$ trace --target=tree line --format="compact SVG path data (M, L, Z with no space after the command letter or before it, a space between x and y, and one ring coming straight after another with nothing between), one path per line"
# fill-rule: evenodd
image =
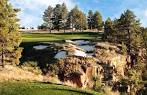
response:
M98 29L96 30L101 31L103 28L103 22L102 15L97 11L93 13L93 12L94 11L90 10L89 9L88 16L81 11L78 7L79 6L75 6L72 10L69 11L67 8L65 3L61 4L57 4L54 8L50 6L48 6L48 8L44 11L43 18L44 23L42 25L38 26L38 29L49 29L51 33L51 30L55 30L53 29L60 31L58 30L63 29L65 31L67 29L74 29L79 30L83 31L81 30L92 29Z

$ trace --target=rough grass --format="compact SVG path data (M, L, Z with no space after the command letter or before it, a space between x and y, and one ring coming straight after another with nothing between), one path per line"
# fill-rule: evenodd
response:
M23 42L42 42L45 41L43 42L48 41L59 41L73 39L95 39L101 37L102 34L97 32L98 33L94 32L80 32L78 33L51 33L53 34L47 33L22 33L22 36Z
M9 65L5 65L5 68L0 70L0 81L16 80L20 80L31 81L43 81L43 77L40 73L35 73L35 70L33 68L32 71L27 70L29 69L24 69L17 67ZM36 71L37 72L37 69Z
M4 83L0 83L0 95L102 95L102 94L92 91L87 90L87 91L80 89L73 88L66 86L58 85L54 84L38 83L34 83L18 82L2 82Z

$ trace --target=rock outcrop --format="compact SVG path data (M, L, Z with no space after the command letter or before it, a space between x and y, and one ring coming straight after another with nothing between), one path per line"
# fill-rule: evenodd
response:
M95 55L94 55L97 60L97 61L103 68L103 72L105 82L106 81L112 80L110 81L117 81L123 77L124 77L124 74L126 66L127 60L126 62L127 56L122 54L121 51L120 47L122 46L118 45L114 45L109 43L99 43L97 44L96 45Z
M68 57L59 61L59 69L60 67L59 76L60 80L64 82L66 84L72 86L85 87L89 87L89 88L93 87L93 78L96 74L97 76L96 72L96 68L100 67L99 66L96 62L97 61L93 58L89 58L77 57Z
M98 43L96 44L95 45L95 51L93 56L91 57L87 57L69 56L63 59L59 60L58 64L59 68L59 72L58 76L60 80L64 82L64 84L72 86L85 87L92 88L94 85L94 77L98 77L102 82L116 82L121 79L124 75L126 64L126 55L121 54L121 50L120 45L115 45L108 43ZM67 47L66 48L67 50Z

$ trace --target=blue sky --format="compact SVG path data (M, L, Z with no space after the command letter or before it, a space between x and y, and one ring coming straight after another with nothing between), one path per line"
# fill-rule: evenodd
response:
M53 7L57 4L66 3L67 6L69 10L73 8L76 5L78 5L81 10L86 13L90 10L90 9L95 11L98 10L102 14L104 21L107 17L111 17L113 19L119 17L122 12L127 9L132 9L130 10L134 11L134 12L138 19L140 19L142 26L147 27L147 1L145 0L10 0L10 1L14 7L22 9L21 10L21 11L18 15L18 16L21 20L20 22L21 26L30 27L36 27L42 23L42 16L44 11L48 6L49 5L53 6Z

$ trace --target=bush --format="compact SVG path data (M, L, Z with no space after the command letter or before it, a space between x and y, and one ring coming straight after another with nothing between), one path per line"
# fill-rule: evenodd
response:
M37 62L33 61L26 61L28 62L24 62L22 66L29 67L37 67L38 63L37 65Z
M49 66L48 67L50 76L55 77L58 73L59 69L57 65L58 64L49 64Z
M42 74L42 72L40 68L38 66L37 62L33 61L28 61L22 64L24 65L21 66L23 69L31 72L37 74L37 75Z
M127 47L123 42L122 44L122 54L125 55L127 54Z
M112 88L108 86L105 86L103 87L104 91L104 95L121 95L119 94L121 93L117 92L112 91Z
M94 90L97 91L101 91L103 89L101 89L103 85L102 84L102 83L98 77L99 76L95 76L93 77L94 85Z

